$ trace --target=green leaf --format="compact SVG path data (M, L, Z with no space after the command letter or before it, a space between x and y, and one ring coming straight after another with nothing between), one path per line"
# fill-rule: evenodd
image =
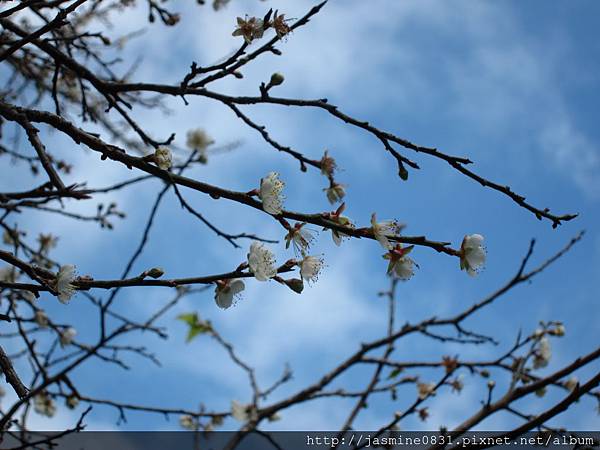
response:
M201 323L194 326L190 326L187 337L186 338L186 342L188 343L193 339L200 334L209 333L212 329L209 323Z
M194 312L195 313L188 313L177 316L177 319L182 321L186 323L191 326L193 326L198 323L199 319L198 315Z
M192 340L198 335L208 333L212 331L212 327L209 321L203 321L199 318L198 314L194 312L195 313L188 313L179 315L177 318L187 324L189 327L188 333L186 337L186 342L188 343Z
M388 379L391 379L396 377L402 372L402 368L395 368L390 374L388 377Z

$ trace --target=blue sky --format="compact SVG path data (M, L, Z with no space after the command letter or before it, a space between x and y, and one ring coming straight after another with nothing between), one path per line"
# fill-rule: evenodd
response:
M506 349L520 328L531 333L540 320L563 320L568 334L561 340L554 340L551 370L594 348L600 337L598 321L600 162L598 119L600 48L593 19L600 11L597 2L528 2L352 1L331 0L317 17L282 44L283 56L268 56L246 68L243 80L224 80L212 88L234 95L258 95L258 84L277 70L287 79L273 94L286 97L327 98L346 112L414 142L472 158L476 173L510 186L534 204L561 213L579 212L579 217L555 230L497 192L485 189L438 161L403 151L422 166L404 183L397 177L394 162L376 139L319 111L268 106L243 108L253 120L268 125L272 137L318 160L326 147L342 169L337 180L348 185L347 213L359 226L366 226L372 212L407 223L406 233L452 242L456 248L465 234L480 233L486 237L488 260L486 271L473 280L460 271L457 260L424 248L412 252L420 267L414 278L399 288L398 322L457 312L494 290L514 274L531 238L538 239L533 264L549 257L581 229L588 230L584 241L530 285L520 287L469 324L474 328L488 331L504 343L499 347L443 347L422 340L397 344L398 353L408 359L427 359L457 353L465 357L492 357ZM92 366L79 370L83 391L145 403L194 408L200 402L226 410L232 398L247 402L251 394L244 377L207 338L184 344L184 327L174 319L177 314L194 310L213 322L245 360L256 367L260 382L268 386L289 362L295 377L279 394L290 393L311 382L367 340L383 333L387 306L376 294L387 286L382 250L375 241L347 241L339 248L332 245L329 233L321 233L316 247L328 264L319 281L299 297L278 284L251 281L236 307L223 312L215 307L210 291L189 298L162 322L170 330L170 340L162 342L144 334L131 341L151 347L164 364L160 369L133 358L134 371ZM236 190L251 190L268 171L277 170L286 182L286 208L311 212L330 210L322 190L327 181L316 170L300 174L295 160L277 153L221 105L206 99L191 99L187 108L177 99L167 101L173 112L165 118L159 111L138 110L133 113L156 138L177 132L176 144L184 145L186 131L201 125L221 145L240 140L236 151L211 157L208 165L189 172L193 177ZM210 65L236 49L240 40L231 37L237 15L262 15L270 6L298 19L314 4L310 1L272 2L235 1L219 13L181 3L182 21L176 29L146 25L144 10L116 18L112 36L144 27L147 33L130 44L128 56L144 55L136 77L140 80L177 83L192 60ZM140 231L161 184L151 181L101 199L114 200L130 215L110 232L62 219L25 215L31 230L49 231L63 238L54 256L97 278L118 276L137 243ZM169 277L202 275L233 269L245 259L246 249L234 249L180 209L172 192L163 204L148 246L133 272L160 265ZM187 199L228 232L246 231L281 241L282 227L265 215L231 203L184 191ZM444 392L430 402L431 419L425 424L411 420L400 425L405 429L456 425L482 400L484 381L466 376L462 397ZM105 186L131 174L54 134L49 147L75 160L75 170L67 182L89 181L89 186ZM313 402L284 412L277 429L333 429L344 420L347 401ZM117 306L132 315L147 315L170 298L168 289L121 292ZM597 404L586 399L553 423L580 429L598 429L600 418L590 412ZM375 398L357 420L356 428L375 428L405 405ZM96 337L86 331L81 317L92 319L81 303L65 307L47 297L49 314L76 325L83 341ZM123 429L178 429L177 421L134 412ZM112 428L118 415L114 409L95 407L89 425L96 429ZM76 414L61 410L57 422L39 420L39 426L51 428L75 420ZM11 170L0 184L24 188L27 182ZM488 426L501 428L515 422L508 416L497 416ZM281 245L272 246L281 262L294 255ZM365 382L365 372L357 371L346 381L357 386ZM94 211L96 203L68 205L71 210ZM582 379L599 370L598 363L578 374ZM523 409L542 407L544 399L523 405Z

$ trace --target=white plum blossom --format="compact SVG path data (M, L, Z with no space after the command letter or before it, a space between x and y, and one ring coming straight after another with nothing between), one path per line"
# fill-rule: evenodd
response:
M63 347L71 344L72 343L74 338L77 334L77 330L71 327L68 327L67 329L60 334L60 343Z
M231 280L224 280L217 282L215 290L215 301L218 307L222 309L226 309L232 306L234 298L238 295L244 290L245 286L243 281L239 279L233 279Z
M56 412L56 406L54 400L45 392L41 392L34 397L34 409L38 414L46 416L50 418L54 416Z
M328 151L325 150L324 154L320 161L321 174L328 177L332 177L334 173L337 168L337 165L334 158L328 155Z
M551 350L550 343L547 337L542 337L539 341L538 347L534 355L533 365L535 369L542 368L547 366L551 358L552 353Z
M305 228L306 223L296 223L294 227L289 229L289 233L285 236L286 246L286 250L292 243L296 255L304 255L310 246L314 242L315 238L313 234L309 229Z
M191 130L187 132L187 139L186 144L189 149L201 151L206 150L207 147L215 142L202 128L196 128L198 129Z
M306 280L310 282L316 282L321 271L323 267L324 263L323 259L318 257L312 256L305 256L299 264L300 268L300 272L301 278Z
M579 383L578 377L572 376L565 382L565 386L569 391L573 392L576 388Z
M474 234L470 235L466 235L463 240L460 251L460 264L461 270L466 270L470 276L476 276L479 271L483 268L486 260L486 252L483 245L484 237L479 234Z
M281 38L287 35L291 31L290 27L286 23L285 15L283 14L278 15L276 11L272 24L278 37Z
M263 210L272 215L277 215L281 213L283 208L283 202L285 198L282 192L285 185L279 178L279 174L275 172L270 172L267 176L261 179L259 193L259 197L263 203Z
M331 221L339 225L350 228L354 228L354 225L348 217L341 215L345 209L345 203L342 203L335 212L329 213L327 218ZM349 235L335 229L331 228L332 237L334 242L338 246L340 246L343 239ZM325 231L327 228L324 228Z
M329 188L322 189L326 192L327 199L330 203L334 204L340 201L345 197L346 193L345 189L345 185L337 183L332 183Z
M185 429L191 430L195 430L196 428L196 422L192 416L188 415L181 415L179 419L180 426Z
M156 164L159 168L163 170L167 170L171 167L172 163L172 156L171 152L168 148L164 147L160 147L155 150L154 156L154 160Z
M61 266L57 275L56 282L56 289L58 293L58 298L61 303L66 304L69 302L76 290L72 283L75 278L75 266L70 264L66 264L68 265Z
M243 19L241 17L237 17L237 27L232 34L234 36L243 36L246 43L249 44L255 39L259 39L263 37L264 31L264 25L263 20L258 18L254 17Z
M49 324L49 320L46 314L43 310L37 310L35 313L34 320L38 326L42 328L46 328Z
M404 281L408 280L414 276L414 267L415 263L410 257L405 257L400 259L394 264L392 273L399 279Z
M277 272L275 265L275 259L274 255L263 243L257 242L253 242L250 247L250 250L248 254L248 264L255 278L260 281L265 281L275 276Z
M332 238L334 242L337 246L340 246L344 238L348 237L348 235L340 231L331 228ZM350 221L350 219L344 216L339 216L338 219L338 223L345 226L353 227L353 225Z
M388 275L392 276L404 281L410 280L414 274L414 267L418 266L411 258L407 256L415 246L410 246L403 248L399 242L396 246L389 250L383 257L389 260L387 271Z
M0 268L0 281L10 283L14 283L17 279L19 275L13 266L7 266Z
M374 236L384 249L388 250L392 249L393 245L389 242L388 237L391 236L398 236L399 234L405 226L404 224L400 224L397 220L388 220L380 222L377 222L376 214L374 212L371 217L371 228Z
M418 397L421 401L429 396L431 396L435 395L435 384L433 383L423 383L419 382L418 384L417 382Z
M254 408L249 404L243 404L235 400L231 400L231 413L233 417L240 422L245 423L252 420L256 419L256 412Z

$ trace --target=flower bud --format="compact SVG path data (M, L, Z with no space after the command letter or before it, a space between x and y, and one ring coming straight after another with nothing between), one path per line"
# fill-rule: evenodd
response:
M164 275L164 271L162 268L156 267L147 271L146 274L148 276L155 279L162 277Z
M304 286L303 281L300 279L293 278L291 279L285 280L285 283L290 289L299 294L301 294L303 290Z
M399 175L402 180L405 181L408 179L409 174L407 170L404 166L405 165L399 165Z
M276 72L271 75L271 78L269 84L272 86L276 86L281 85L284 81L285 80L284 76L280 73Z
M545 396L547 389L546 391L546 387L541 387L535 391L535 395L540 398Z
M74 409L78 406L79 402L79 398L74 394L73 394L68 397L67 397L65 402L66 406L70 409Z

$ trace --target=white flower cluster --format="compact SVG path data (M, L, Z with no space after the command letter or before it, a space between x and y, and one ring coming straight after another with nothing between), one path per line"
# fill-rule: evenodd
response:
M285 226L288 231L285 237L286 249L292 246L299 260L290 260L281 267L285 273L294 266L299 267L300 278L283 279L277 275L278 270L274 253L261 242L256 241L251 244L247 257L247 266L251 275L260 282L274 279L300 294L303 290L305 281L310 283L316 282L324 266L323 258L309 254L309 249L316 238L303 221L292 226L282 217L276 218ZM357 230L349 218L343 215L346 206L343 202L336 211L322 214L322 217L331 223L323 229L330 229L335 244L339 246L348 233L354 235L363 236L370 231L374 239L387 251L383 257L389 261L387 272L390 276L405 281L413 277L418 264L408 255L414 249L414 245L403 247L400 234L406 225L394 220L378 221L375 212L371 217L371 228ZM284 198L283 191L285 185L277 172L271 172L260 181L260 187L247 194L259 196L264 211L271 215L278 216L282 215ZM461 269L466 270L469 275L473 276L480 272L485 264L486 254L483 244L484 238L478 234L471 234L464 237L459 251L453 251L459 257ZM244 281L237 279L217 280L214 298L218 307L224 309L231 308L236 298L245 288ZM330 177L336 167L335 161L326 152L321 161L321 171ZM188 134L188 146L204 145L207 138L199 131L197 135ZM556 333L562 332L557 326Z
M378 223L375 212L371 217L371 230L374 237L387 252L383 257L389 261L387 274L403 281L409 280L414 274L414 266L418 267L414 260L407 255L413 250L414 246L403 247L399 242L395 246L390 242L390 238L395 238L399 237L401 231L404 229L405 225L400 223L396 220L385 220Z
M284 13L279 15L275 13L273 20L266 23L261 18L246 16L243 20L241 17L237 17L237 27L232 34L234 36L243 36L246 44L250 44L253 40L262 38L264 34L265 29L272 26L279 38L286 36L291 30L287 23Z
M264 31L264 25L263 20L255 17L253 17L242 19L241 17L237 17L237 27L232 34L232 36L242 36L247 44L249 44L255 39L259 39L263 37Z
M289 231L285 238L287 249L292 244L297 255L302 255L302 260L294 263L300 268L301 279L284 280L277 277L276 259L274 254L264 243L256 241L251 244L247 257L247 263L249 270L254 278L259 281L267 281L274 278L279 282L287 285L296 292L302 292L302 279L311 282L315 282L323 266L322 258L307 255L308 248L314 240L314 235L305 227L306 223L298 223L293 227L289 227ZM283 191L285 184L279 179L279 175L275 172L270 172L267 176L261 179L259 189L252 192L258 195L262 203L263 210L272 215L279 215L283 210L283 204L284 198ZM244 282L240 279L217 280L215 290L215 302L219 308L226 309L232 306L235 300L245 288Z

